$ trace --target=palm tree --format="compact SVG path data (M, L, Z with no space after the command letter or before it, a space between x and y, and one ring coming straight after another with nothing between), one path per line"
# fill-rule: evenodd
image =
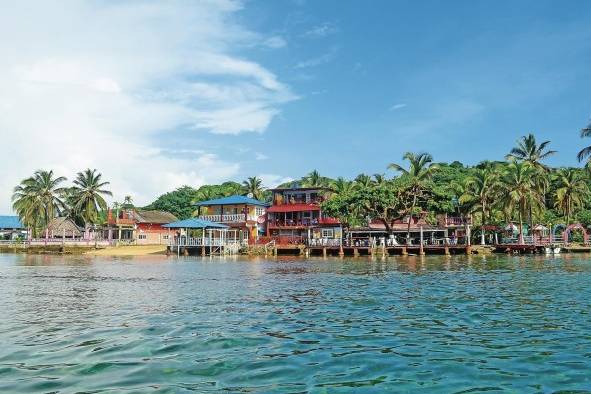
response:
M19 185L14 188L12 198L13 204L13 208L27 227L31 227L36 235L37 228L48 225L49 221L58 215L65 209L65 205L62 199L66 189L59 186L67 179L64 177L55 177L53 171L38 170L30 177L23 180Z
M70 189L73 212L80 216L83 220L85 224L93 224L97 223L99 211L103 211L107 209L107 204L103 196L112 196L111 191L104 189L110 182L101 182L102 174L98 173L96 169L88 169L83 172L79 172L76 178L73 182L74 186ZM127 202L131 204L130 198Z
M304 186L307 187L319 187L326 186L326 184L325 179L321 176L317 170L313 170L313 171L308 174L308 175L304 177L303 182Z
M361 187L367 187L371 186L374 182L372 179L372 177L366 174L359 174L354 180L356 184L357 185Z
M337 179L332 182L330 186L334 195L343 195L349 192L353 189L353 183L349 181L348 181L342 177L338 177Z
M508 155L506 155L506 159L512 161L516 160L529 163L538 173L535 179L537 180L538 186L542 188L544 196L548 186L548 176L550 169L541 162L558 151L548 150L548 147L551 141L545 141L538 145L534 135L530 133L526 136L522 136L521 140L517 140L517 146L512 149ZM530 209L529 216L529 221L530 227L533 227L533 213Z
M391 163L388 168L399 172L410 180L410 192L412 196L412 200L409 211L409 218L407 230L407 243L410 243L410 230L413 214L417 203L418 195L424 187L424 183L432 177L433 175L439 168L436 164L433 164L433 157L427 153L417 153L407 152L403 155L403 159L409 161L409 168L406 169L395 163Z
M484 228L487 223L488 216L487 215L491 210L496 197L496 192L498 185L498 178L495 173L489 167L484 169L477 169L474 174L466 179L464 192L459 199L460 203L465 204L469 204L472 212L479 212L481 215L482 228L481 229L481 244L485 245L485 232Z
M262 185L262 180L256 176L254 177L248 177L247 180L243 181L242 186L243 184L243 190L244 194L250 194L254 198L258 200L263 200L264 187Z
M123 209L129 209L134 207L133 203L133 199L131 195L126 195L125 197L124 195L124 200L120 207Z
M377 174L377 173L373 175L374 181L377 185L378 185L382 184L386 182L386 178L384 174Z
M517 140L517 146L512 149L509 154L505 155L507 160L514 160L527 162L534 168L539 170L548 171L548 167L541 162L557 152L557 151L547 149L551 141L545 141L538 145L534 135L530 133L528 136L522 136L521 140Z
M555 206L566 216L566 225L570 225L570 217L573 210L582 207L589 196L590 192L587 182L580 174L580 173L573 169L562 168L557 171L555 177L558 187L555 192L556 198Z
M544 203L543 194L535 178L538 172L532 165L527 162L513 162L508 165L502 179L502 184L501 186L504 197L503 201L508 211L517 211L519 223L519 243L524 244L523 233L523 218L527 213L542 207Z
M581 162L591 156L591 146L587 146L580 151L577 156L577 157L580 163ZM590 137L591 135L591 121L586 127L581 130L580 134L581 138Z

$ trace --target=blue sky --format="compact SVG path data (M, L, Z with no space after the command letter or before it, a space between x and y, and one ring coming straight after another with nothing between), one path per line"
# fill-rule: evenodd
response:
M66 0L58 2L15 2L5 6L0 17L0 34L12 37L0 43L0 135L6 146L5 161L18 165L0 166L0 212L10 211L10 191L15 184L38 168L50 168L70 178L85 167L98 168L111 183L117 200L131 194L138 204L148 203L158 195L184 184L196 186L259 175L269 187L317 168L323 175L353 177L359 173L385 173L388 162L399 161L404 151L428 151L439 161L459 160L470 165L484 159L501 159L520 136L533 132L539 140L549 139L559 153L548 162L553 165L576 165L575 153L588 142L579 138L578 133L591 117L591 1L368 1L239 1L161 2L138 1L106 2Z

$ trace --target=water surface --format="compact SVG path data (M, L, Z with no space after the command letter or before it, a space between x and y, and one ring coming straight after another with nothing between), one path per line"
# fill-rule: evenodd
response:
M591 391L591 261L588 256L534 257L411 257L382 260L228 260L155 256L125 259L105 258L0 255L0 392L32 393L107 392L318 392L520 392Z

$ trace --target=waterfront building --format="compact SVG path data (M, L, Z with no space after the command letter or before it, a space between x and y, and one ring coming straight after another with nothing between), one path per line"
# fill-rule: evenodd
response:
M107 220L107 228L102 232L107 233L106 238L110 241L116 241L122 243L126 243L142 245L153 245L157 244L164 245L168 244L169 238L169 230L163 226L178 220L174 215L168 212L155 210L124 209L114 214L112 210L109 210Z
M238 237L243 244L256 243L260 236L264 236L266 228L265 223L266 219L265 217L269 204L262 201L245 196L236 195L199 202L195 204L198 218L202 220L225 225L232 230L237 230Z
M18 216L0 216L0 240L12 240L20 238L27 238L27 230L20 220Z
M304 244L308 243L331 244L340 243L342 238L342 225L337 219L325 216L322 211L321 204L325 197L331 191L327 188L317 187L301 187L272 189L273 196L272 205L267 211L267 238L281 244Z

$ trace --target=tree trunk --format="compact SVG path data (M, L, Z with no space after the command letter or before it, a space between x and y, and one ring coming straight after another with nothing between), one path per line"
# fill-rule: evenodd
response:
M409 245L410 245L410 229L412 221L413 214L416 203L417 195L415 191L413 198L413 202L410 211L409 215L409 219L407 227L407 235L406 244Z
M524 244L523 229L523 216L521 208L519 211L518 217L519 215L519 244L522 245Z
M484 231L485 223L485 206L486 205L482 204L482 218L481 237L481 245L485 245L486 244L485 239L485 229Z

